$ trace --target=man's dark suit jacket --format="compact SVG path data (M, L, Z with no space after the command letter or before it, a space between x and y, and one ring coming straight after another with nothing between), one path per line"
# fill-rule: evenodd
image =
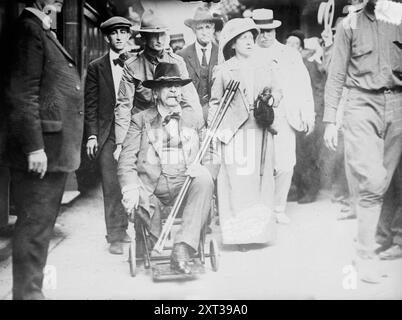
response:
M48 172L70 172L75 170L79 167L80 159L80 152L83 130L84 114L83 91L80 78L73 59L62 46L50 30L45 30L42 25L42 21L29 11L24 11L20 16L15 27L14 46L10 60L10 77L7 85L8 117L9 126L6 150L7 162L9 166L23 170L27 170L27 154L43 148L48 156Z
M176 53L181 56L184 60L186 64L190 77L193 81L193 83L199 95L201 90L200 86L201 82L200 78L201 66L196 52L195 43L194 43ZM210 86L209 87L208 93L210 96L210 91L212 86L212 82L213 68L217 65L218 61L218 47L216 44L212 43L211 55L208 68L209 68L209 82ZM200 101L202 98L200 96Z
M99 155L101 150L109 135L114 121L114 110L116 103L116 98L112 70L110 63L110 56L109 53L91 62L88 67L85 88L85 132L86 138L92 135L96 135L98 142L98 150L97 155Z

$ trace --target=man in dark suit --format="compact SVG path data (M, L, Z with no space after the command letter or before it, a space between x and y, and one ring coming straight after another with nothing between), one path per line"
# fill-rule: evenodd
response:
M101 24L101 30L105 35L110 48L109 52L102 57L91 62L88 67L85 90L85 132L87 136L87 154L89 158L98 160L102 178L104 205L107 234L106 238L110 245L109 252L113 254L123 254L122 242L130 242L130 238L126 232L128 224L127 216L121 203L121 194L117 176L117 163L113 156L115 148L114 111L119 86L123 70L124 61L129 57L126 50L130 35L131 22L121 17L113 17Z
M7 116L9 126L5 156L11 173L11 192L14 198L18 218L15 226L13 242L13 299L43 299L42 286L50 239L59 210L68 172L73 172L78 168L80 161L80 152L84 115L83 95L80 78L73 59L56 38L56 34L51 29L52 22L50 17L43 12L45 8L60 12L63 5L63 0L36 0L23 11L18 20L13 35L14 42L10 57L10 73L7 86L8 109Z
M192 29L196 37L196 41L182 50L178 51L177 54L184 58L189 74L189 75L193 82L198 94L203 111L205 121L207 121L208 113L208 104L210 96L210 92L212 85L212 76L213 68L218 64L218 47L213 41L215 28L222 29L222 20L213 16L206 7L197 8L193 19L189 19L185 20L184 24Z

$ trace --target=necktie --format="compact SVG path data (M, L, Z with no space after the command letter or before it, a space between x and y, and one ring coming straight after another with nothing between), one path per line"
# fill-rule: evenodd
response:
M119 55L119 57L113 60L114 65L120 65L120 67L124 67L124 63L127 59L128 58L127 54L123 53Z
M169 123L171 119L174 119L179 120L180 118L180 113L178 112L174 112L169 114L164 118L164 119L162 123L163 126L165 126Z
M207 67L206 51L208 49L204 48L201 48L202 54L202 61L201 66L203 67Z

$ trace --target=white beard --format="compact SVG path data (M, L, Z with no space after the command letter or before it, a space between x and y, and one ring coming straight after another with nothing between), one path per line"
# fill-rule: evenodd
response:
M397 3L392 1L386 0L379 0L376 5L375 10L375 15L378 20L396 25L400 25L402 22L402 3Z

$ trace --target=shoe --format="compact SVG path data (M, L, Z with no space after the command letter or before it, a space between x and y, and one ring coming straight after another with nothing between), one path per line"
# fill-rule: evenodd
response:
M276 213L276 217L277 223L284 224L290 224L291 221L289 217L284 213Z
M243 244L238 244L240 245L237 245L239 253L240 252L247 252L249 251L249 247L247 245Z
M379 254L379 258L382 260L394 260L402 258L402 246L400 245L393 245L388 249L380 253Z
M382 282L387 275L382 269L378 257L376 257L371 259L367 259L357 258L354 263L357 271L358 278L363 282L374 284L378 284Z
M128 232L124 232L120 240L121 242L126 243L131 243L131 237L126 233Z
M356 219L357 217L352 211L352 210L349 206L347 207L343 207L339 213L338 214L336 219L339 221L343 220L347 220Z
M301 198L297 201L300 204L306 204L310 203L315 202L316 198L316 196L314 195L309 195L307 194Z
M189 249L187 244L183 243L178 243L174 245L171 256L170 265L171 269L176 272L180 274L184 274L188 275L192 273L190 263L189 265L190 258L190 254Z
M122 242L120 242L116 241L111 243L109 249L110 254L121 255L125 252L123 250L123 246Z

